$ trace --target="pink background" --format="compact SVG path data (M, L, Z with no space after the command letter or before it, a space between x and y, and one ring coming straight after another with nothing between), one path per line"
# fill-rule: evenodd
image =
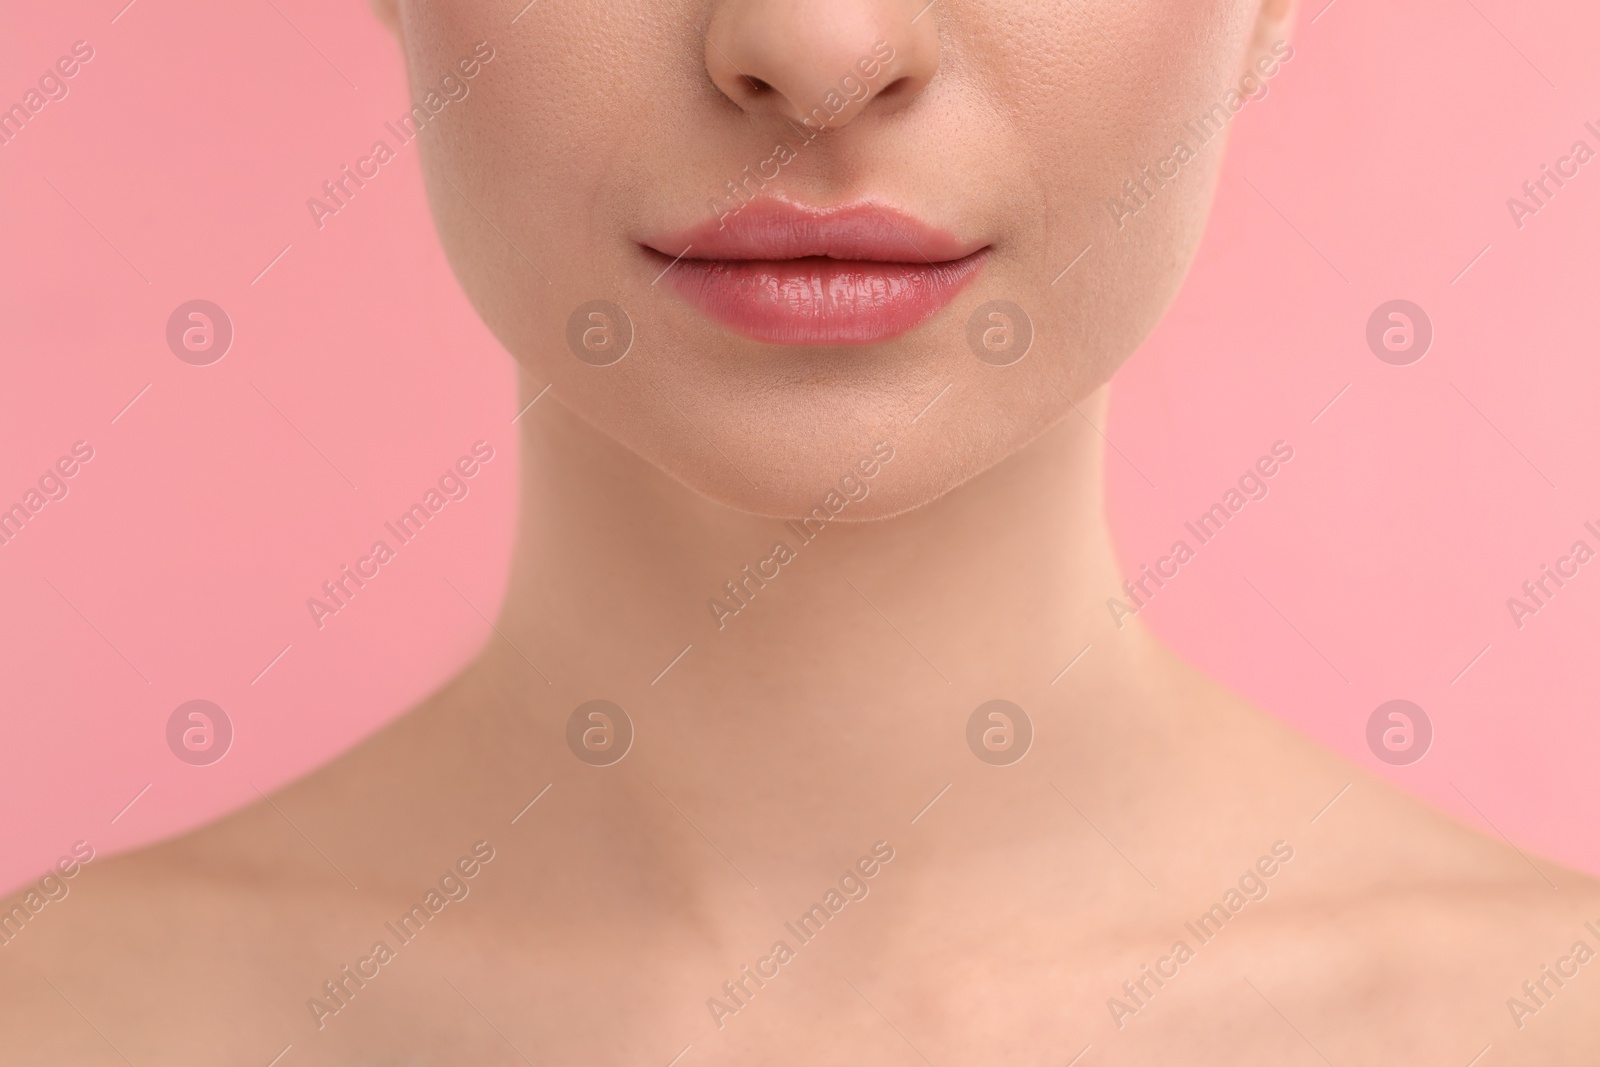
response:
M412 144L319 233L304 203L408 106L397 49L360 2L144 0L89 0L69 5L9 5L0 25L0 105L15 101L77 39L97 55L0 155L0 505L10 506L78 439L96 456L0 555L0 809L5 812L0 884L23 881L82 837L104 853L165 835L235 807L318 764L407 707L463 663L485 636L506 576L516 479L513 368L459 294L431 230ZM1296 57L1239 119L1206 244L1172 315L1120 376L1111 422L1110 498L1127 569L1154 559L1277 438L1293 444L1297 458L1155 601L1144 618L1196 664L1301 729L1479 827L1487 820L1525 848L1600 872L1594 691L1600 561L1589 566L1519 632L1504 603L1519 587L1600 519L1594 295L1600 285L1600 161L1592 163L1519 232L1505 200L1600 123L1599 14L1577 0L1532 8L1506 0L1375 2L1310 0L1296 33ZM342 614L315 631L303 602L480 437L500 451L471 487ZM1364 724L1375 705L1399 696L1421 703L1436 726L1432 751L1412 767L1385 768L1365 749ZM222 704L236 725L233 751L211 768L181 765L164 745L167 715L194 697ZM197 296L226 307L238 333L227 357L208 368L181 364L164 345L167 315ZM1381 364L1364 344L1367 316L1393 297L1417 301L1435 323L1433 350L1409 368Z

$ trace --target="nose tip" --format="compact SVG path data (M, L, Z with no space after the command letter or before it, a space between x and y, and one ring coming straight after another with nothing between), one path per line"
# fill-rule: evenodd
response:
M881 110L905 105L933 79L941 56L937 28L933 17L923 17L915 0L725 0L714 13L706 36L706 66L713 83L731 101L750 114L771 115L826 128L837 128L854 120L870 107Z

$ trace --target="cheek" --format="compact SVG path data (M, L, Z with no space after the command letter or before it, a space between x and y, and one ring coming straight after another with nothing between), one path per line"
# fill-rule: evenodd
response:
M495 56L470 83L471 92L434 137L420 140L431 202L444 246L469 296L510 353L545 377L584 369L564 347L567 319L578 306L594 300L613 300L638 319L637 302L619 295L633 280L637 250L627 237L637 220L628 213L650 202L663 174L694 169L699 155L684 134L683 104L700 90L693 22L678 0L643 6L612 0L595 0L579 6L541 3L528 9L508 34L498 7L455 0L448 3L416 3L408 49L413 83L423 85L485 38L494 44ZM698 188L697 208L707 192Z
M1016 33L999 43L985 37L982 60L1000 83L993 92L1011 95L1004 110L1019 145L1029 146L1017 165L1030 167L1043 220L1039 254L1039 335L1060 338L1057 358L1072 362L1061 369L1079 396L1106 380L1151 331L1172 300L1200 243L1226 144L1226 131L1203 142L1190 128L1237 83L1253 23L1252 5L1235 0L1119 4L1091 2L1044 6L1055 13L1050 48L1031 77L1021 68L1039 57ZM1171 161L1181 140L1194 154L1180 167ZM1029 23L1023 34L1042 33L1043 23ZM1084 257L1065 275L1058 274L1082 252Z

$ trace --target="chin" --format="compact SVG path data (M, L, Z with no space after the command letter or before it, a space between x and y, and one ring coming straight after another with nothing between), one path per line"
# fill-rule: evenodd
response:
M1035 410L1025 424L998 419L980 427L955 417L941 425L930 417L914 423L910 416L896 422L874 420L865 413L842 414L836 419L775 420L751 427L748 436L725 435L718 440L720 452L710 450L698 437L692 449L681 439L643 439L638 427L597 427L676 482L723 507L772 519L850 524L883 521L923 508L1014 456L1070 409L1063 406L1048 417Z

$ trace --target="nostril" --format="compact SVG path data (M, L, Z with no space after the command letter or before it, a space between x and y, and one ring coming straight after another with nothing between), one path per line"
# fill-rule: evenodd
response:
M877 97L885 101L893 100L900 96L914 92L916 87L913 79L908 76L902 76L885 86L877 93Z
M702 0L688 7L705 11L703 60L705 77L728 104L763 118L827 115L832 126L846 125L868 111L874 116L903 109L936 79L942 54L937 17L902 20L899 0ZM911 8L938 7L937 1L915 0ZM886 92L889 98L874 111L871 105ZM1281 0L1254 0L1258 5ZM697 18L687 23L700 28Z

